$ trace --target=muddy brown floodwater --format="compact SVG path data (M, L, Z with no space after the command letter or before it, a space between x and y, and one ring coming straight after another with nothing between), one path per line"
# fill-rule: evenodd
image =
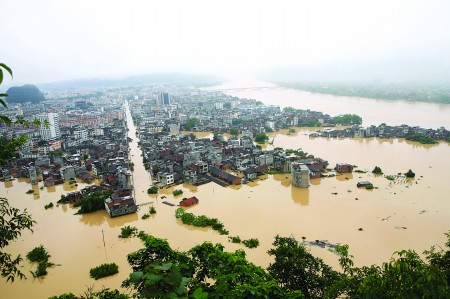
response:
M184 190L184 195L173 197L173 188L163 189L158 196L147 195L145 191L150 185L150 177L143 167L134 127L129 121L129 137L133 138L130 148L130 156L135 165L134 178L137 202L142 205L138 213L111 219L104 211L75 216L76 209L68 205L59 205L45 211L44 205L58 200L60 195L84 187L83 182L72 188L68 184L40 189L42 183L33 187L24 179L0 183L0 196L7 196L13 206L28 210L37 222L34 233L24 232L17 242L7 248L9 252L25 256L28 251L41 244L47 248L56 266L48 270L48 275L42 279L34 279L28 274L28 279L10 284L3 279L0 285L0 298L45 298L67 292L82 293L87 286L117 288L130 272L126 259L127 254L141 247L140 241L135 239L125 240L117 238L123 225L130 225L158 237L168 239L172 247L184 250L204 241L221 242L229 250L244 249L240 245L229 243L227 238L209 229L200 229L182 225L174 216L175 208L161 203L165 200L177 204L182 197L196 196L201 203L190 208L190 212L218 218L232 234L244 238L258 237L261 244L257 249L245 249L249 260L265 268L272 261L266 253L276 235L292 236L299 240L304 236L308 240L327 240L331 243L348 244L357 265L379 264L389 259L394 251L409 248L421 252L435 244L445 244L444 233L450 229L450 187L448 176L450 165L450 145L444 142L434 145L424 145L403 140L309 138L307 134L315 129L298 130L293 135L284 130L269 135L274 143L265 147L300 148L307 152L328 160L331 166L338 162L348 162L370 171L365 174L356 173L312 180L309 189L294 188L290 184L290 175L266 175L254 182L241 186L224 188L212 183L197 187L185 184L175 187ZM119 274L96 281L89 278L89 269L107 262L116 262L119 266ZM391 182L382 176L374 176L370 172L377 164L387 174L405 173L410 167L417 175L412 181L401 178ZM327 263L337 267L337 257L326 249L311 247L312 253L325 259ZM373 190L357 189L356 182L370 180L378 188ZM150 203L156 207L157 213L145 221L140 217L147 212ZM34 270L36 266L24 261L24 271ZM35 191L34 195L24 194L31 188ZM209 133L199 133L201 137L213 136ZM128 122L131 117L127 109ZM106 239L104 247L102 233Z

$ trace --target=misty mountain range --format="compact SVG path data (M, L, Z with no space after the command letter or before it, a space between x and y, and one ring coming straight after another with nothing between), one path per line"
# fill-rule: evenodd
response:
M159 73L157 74L153 74L132 76L114 79L109 78L101 79L90 79L70 80L46 83L36 84L40 89L45 91L52 90L77 89L107 87L134 86L157 85L157 84L170 85L195 86L198 87L217 85L224 81L215 76L207 75L197 75L178 73Z
M288 82L333 82L338 83L361 82L398 83L415 83L440 84L450 85L450 61L428 58L430 59L406 60L376 61L368 62L367 61L355 62L342 61L341 63L327 64L313 67L301 66L289 66L274 68L270 70L260 72L258 76L260 79L277 82L281 81Z

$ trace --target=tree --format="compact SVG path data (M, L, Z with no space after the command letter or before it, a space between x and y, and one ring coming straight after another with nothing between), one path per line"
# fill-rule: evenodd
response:
M53 296L48 299L126 299L130 298L128 295L122 294L117 290L110 291L109 289L104 289L100 291L94 292L91 286L84 293L83 295L77 296L72 293L66 293L59 296Z
M372 172L374 174L382 174L383 173L380 167L376 166L375 167Z
M238 250L232 253L225 252L221 244L214 244L207 242L196 246L186 252L179 252L171 248L166 240L159 239L149 235L144 235L140 237L145 243L144 248L128 255L128 261L132 268L133 272L123 286L133 288L141 298L208 298L208 294L215 298L303 298L299 291L289 292L284 291L273 277L262 268L254 265L246 260L244 251Z
M261 144L262 143L266 142L269 138L265 133L257 133L255 137L255 141Z
M158 192L158 188L155 186L151 186L151 187L147 189L147 193L150 194L157 194Z
M296 109L292 107L288 106L289 107L285 107L283 110L283 112L289 113L297 111L296 110Z
M224 103L223 107L226 109L231 109L232 107L231 103L229 102L225 102L227 103Z
M430 250L423 252L426 254L426 258L430 263L432 265L437 267L442 271L445 273L447 281L448 286L450 286L450 232L445 233L447 237L447 241L445 245L447 248L446 252L442 247L440 251L436 251L436 250L435 246L432 246Z
M346 125L361 124L362 124L362 118L359 116L355 114L343 114L345 115L340 115L332 118L330 122L334 124Z
M32 228L35 222L28 213L26 209L22 212L16 208L10 207L7 198L0 198L0 269L2 277L5 277L9 281L13 282L16 276L22 280L26 276L17 268L22 259L19 254L16 258L12 258L12 255L2 251L10 242L18 239L21 235L22 231L27 229L33 232Z
M185 128L189 130L191 129L198 123L198 119L196 118L192 118L188 119L185 126L187 127Z
M328 287L332 285L335 280L339 277L338 273L320 259L315 257L307 251L304 245L292 238L276 236L273 244L275 248L268 250L269 255L274 256L275 261L269 265L268 270L271 275L278 280L283 290L288 292L293 291L300 291L307 298L323 298Z
M357 298L449 298L450 294L449 286L446 280L445 269L449 269L448 265L441 268L432 262L428 264L421 259L418 254L410 250L403 250L395 253L389 262L385 262L380 266L373 265L369 267L363 267L359 268L355 267L352 258L348 253L348 245L343 246L337 246L336 251L340 257L339 262L344 271L328 290L326 296L329 298L344 297ZM432 246L431 252L424 251L430 261L437 255L439 260L442 253L436 253ZM446 235L449 237L448 246L450 241L449 235Z
M183 191L181 189L177 189L172 192L174 196L177 196L183 194Z
M406 174L405 174L407 178L414 178L415 176L415 174L410 168Z
M230 134L233 135L238 135L239 133L239 129L235 128L231 128L230 130Z

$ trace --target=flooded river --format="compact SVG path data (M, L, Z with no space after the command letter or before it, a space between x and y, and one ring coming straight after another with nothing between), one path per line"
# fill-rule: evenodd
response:
M364 126L377 125L384 123L391 125L398 125L405 124L413 126L420 126L427 129L431 128L436 129L442 126L448 129L450 128L450 104L425 103L413 101L399 100L370 99L366 98L342 96L336 96L325 94L321 94L288 88L282 88L268 82L256 80L252 78L246 78L235 81L231 81L210 89L214 89L225 90L226 93L237 97L258 99L268 105L278 105L282 108L289 106L301 109L307 109L324 112L332 116L343 114L356 114L362 117ZM277 87L276 88L256 89L240 89L257 86Z
M184 190L184 195L176 197L172 195L173 188L163 189L159 195L147 195L145 191L150 186L150 177L143 167L134 127L127 112L129 124L129 137L133 138L130 148L130 156L135 166L134 174L135 194L141 209L138 213L111 219L104 211L83 215L73 215L77 210L67 205L60 205L48 210L43 209L46 204L57 201L61 195L85 186L80 182L77 187L62 185L40 189L41 183L33 187L24 179L0 183L0 196L9 197L12 206L28 210L37 222L34 233L24 232L17 242L8 247L8 251L25 256L28 251L41 244L47 248L51 256L50 261L58 265L48 270L48 275L42 279L33 279L30 274L26 280L8 284L3 280L0 284L0 298L44 298L66 292L82 293L87 286L117 288L130 272L125 255L141 247L139 240L122 240L117 237L122 226L131 225L159 237L168 239L172 247L186 250L203 241L221 242L230 250L243 249L240 245L228 243L227 238L209 229L202 229L185 226L174 217L175 208L161 203L165 200L177 204L184 197L196 196L201 203L190 208L190 212L218 218L233 236L237 235L245 239L255 237L262 243L258 249L246 249L250 261L265 267L272 261L267 253L276 235L292 236L299 240L304 236L308 240L327 240L331 243L348 244L357 265L378 264L389 259L394 251L409 248L421 252L435 244L445 244L444 232L450 230L450 209L448 175L450 167L450 145L444 142L434 145L424 145L403 140L309 138L307 134L314 129L298 130L293 135L284 130L269 135L275 142L265 148L278 147L300 149L329 161L332 167L339 162L347 162L370 171L366 174L357 173L313 180L309 189L294 188L290 184L290 175L266 175L257 181L241 186L224 188L212 183L198 187L185 184L175 188ZM119 274L96 281L89 277L89 269L107 262L116 262L119 266ZM370 172L376 165L381 167L385 174L405 173L410 168L417 174L414 180L397 179L391 182L382 176L375 177ZM311 246L311 251L332 265L337 266L336 256L325 249ZM371 191L357 188L356 182L370 180L377 188ZM156 207L157 213L145 221L140 217L147 212L150 203ZM24 261L24 271L34 270L36 266ZM32 187L36 195L24 194ZM200 137L213 136L209 133L199 133Z

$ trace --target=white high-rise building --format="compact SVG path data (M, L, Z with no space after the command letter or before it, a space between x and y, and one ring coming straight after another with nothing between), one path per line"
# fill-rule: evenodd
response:
M59 118L58 114L56 113L47 113L45 114L41 114L37 116L37 119L41 122L40 127L40 131L41 139L45 140L49 140L58 138L60 137ZM46 122L48 122L48 125L46 125Z

